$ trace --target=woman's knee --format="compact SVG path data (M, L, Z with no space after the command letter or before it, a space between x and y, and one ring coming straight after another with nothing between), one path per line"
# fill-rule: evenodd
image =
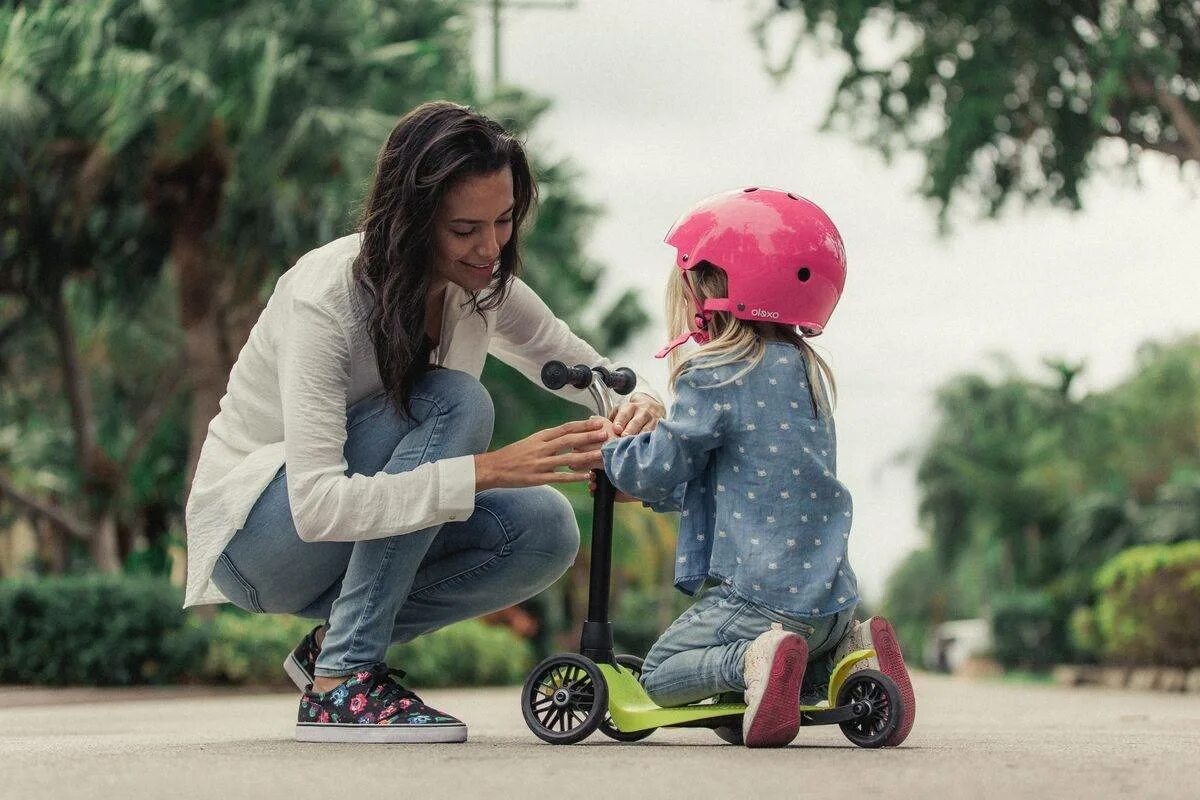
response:
M490 443L494 426L494 406L490 394L477 378L459 370L435 369L424 374L414 387L413 396L425 399L440 413L452 416L457 430L470 435L472 452L484 452Z
M481 495L477 502L487 504L504 526L511 554L520 554L530 560L530 577L540 584L549 585L559 578L573 563L578 552L580 540L579 528L569 501L559 492L548 486L538 486L519 489L495 490Z
M580 545L580 532L573 508L566 496L549 486L532 487L532 495L537 499L531 504L536 510L533 529L536 533L529 545L552 557L561 575L571 566L577 556Z

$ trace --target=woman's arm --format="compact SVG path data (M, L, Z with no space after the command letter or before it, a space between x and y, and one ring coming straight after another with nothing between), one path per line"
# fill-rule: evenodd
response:
M494 327L489 344L489 352L520 371L531 381L542 387L540 373L544 362L558 360L572 366L576 364L614 366L613 362L603 357L586 342L574 334L562 320L556 317L536 293L520 279L513 279L508 295L496 310ZM630 398L631 412L618 418L625 429L635 414L642 413L638 423L643 425L662 416L664 410L661 398L640 374L635 392ZM590 408L590 394L585 390L577 390L568 386L556 392L570 400ZM623 402L623 398L610 392L610 397L617 402Z
M380 538L419 530L441 523L469 517L474 508L475 482L474 458L470 455L423 464L412 470L396 474L346 475L347 465L342 452L346 441L347 390L350 378L350 349L344 329L329 313L309 302L295 299L289 312L286 331L280 338L279 368L289 499L297 533L304 541L353 541Z

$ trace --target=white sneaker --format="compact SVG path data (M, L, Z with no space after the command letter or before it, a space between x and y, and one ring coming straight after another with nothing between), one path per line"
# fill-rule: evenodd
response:
M799 697L808 658L807 642L799 635L786 631L777 623L753 641L747 649L744 658L745 699L747 707L743 720L743 740L747 747L773 747L786 746L794 739L800 726Z
M874 650L876 655L855 664L850 674L865 669L872 669L880 672L892 679L900 693L903 711L901 722L895 733L885 742L885 746L896 746L903 742L910 732L915 720L915 696L910 679L894 629L886 618L875 616L861 623L853 622L850 629L836 647L833 656L835 665L852 651L869 649Z

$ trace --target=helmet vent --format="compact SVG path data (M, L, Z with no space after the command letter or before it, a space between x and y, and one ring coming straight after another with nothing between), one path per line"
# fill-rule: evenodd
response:
M811 276L811 270L807 267L801 267L797 273L797 277L800 281L805 282L809 280Z
M744 193L750 193L758 190L758 187L750 187L743 190Z
M800 200L800 198L793 194L789 192L788 194L787 192L787 197L788 197L794 200Z

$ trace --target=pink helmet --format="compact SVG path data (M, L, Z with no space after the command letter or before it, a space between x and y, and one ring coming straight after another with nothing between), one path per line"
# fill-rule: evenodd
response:
M804 335L817 336L823 331L841 295L846 277L846 254L840 234L828 216L810 200L776 189L753 187L716 194L701 201L677 221L664 240L677 249L677 265L690 292L689 270L704 261L722 269L728 277L728 298L709 298L701 305L693 294L700 331L685 333L658 354L660 358L691 337L702 343L708 340L705 330L712 311L725 311L740 319L771 322L799 327Z

